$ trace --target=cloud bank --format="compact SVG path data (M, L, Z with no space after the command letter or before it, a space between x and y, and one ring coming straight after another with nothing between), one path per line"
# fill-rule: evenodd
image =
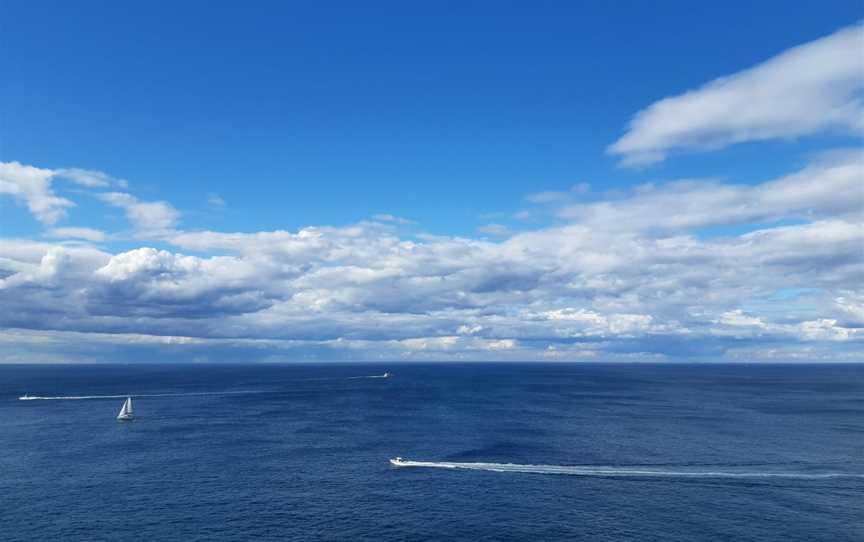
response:
M308 227L297 231L231 232L177 230L174 216L138 221L140 228L159 228L164 248L148 247L112 252L81 242L71 245L16 239L0 240L0 302L6 309L0 316L0 352L9 360L38 356L81 360L104 359L108 352L137 359L284 360L313 359L494 360L781 360L861 360L864 327L862 191L864 173L853 152L827 153L795 173L754 186L692 180L638 187L624 197L563 208L568 223L510 235L499 241L409 233L403 224L384 217L343 227ZM744 233L703 235L702 228L720 225L750 225ZM98 232L56 229L53 234L99 240ZM112 193L104 198L112 205L135 206L139 200Z

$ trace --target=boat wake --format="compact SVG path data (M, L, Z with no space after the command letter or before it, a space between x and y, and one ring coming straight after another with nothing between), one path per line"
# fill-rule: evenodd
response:
M233 391L194 392L174 393L138 394L98 395L64 396L33 396L26 394L17 399L24 401L37 400L86 400L109 399L118 399L130 397L139 398L174 397L183 397L221 395L269 394L284 393L284 390L280 391L268 390L239 390ZM392 377L392 373L386 372L384 374L378 375L370 375L350 377L345 377L346 380L363 379L384 379ZM309 379L312 380L338 380L336 379Z
M625 467L562 465L542 465L499 463L474 463L413 461L397 458L389 460L392 465L398 467L433 468L538 474L550 474L599 477L657 477L700 478L773 478L806 479L855 478L864 478L864 474L844 473L762 472L728 471L699 471L686 468L671 469L652 467L629 466Z
M384 374L378 375L359 376L353 377L346 378L350 380L357 379L386 379L392 377L392 373L386 372Z
M260 390L241 390L239 391L192 392L178 393L140 394L102 395L68 396L33 396L27 395L17 398L22 401L37 400L87 400L110 399L126 398L130 397L135 398L160 397L183 397L198 396L221 395L273 393L268 391Z

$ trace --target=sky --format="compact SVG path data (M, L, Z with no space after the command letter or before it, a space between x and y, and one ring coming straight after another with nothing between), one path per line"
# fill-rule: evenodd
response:
M864 358L864 12L860 2L728 2L699 5L669 2L488 2L154 3L4 1L0 7L0 363L393 361L862 362Z

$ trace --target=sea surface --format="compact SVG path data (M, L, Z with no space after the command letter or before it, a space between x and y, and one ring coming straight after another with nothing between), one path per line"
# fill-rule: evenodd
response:
M353 540L392 540L803 541L864 541L864 365L837 365L389 364L315 365L229 366L200 365L0 366L0 540ZM132 395L136 420L119 423L115 418L126 395ZM387 460L400 455L410 466L394 467ZM80 398L17 400L22 395ZM391 378L368 378L390 371Z

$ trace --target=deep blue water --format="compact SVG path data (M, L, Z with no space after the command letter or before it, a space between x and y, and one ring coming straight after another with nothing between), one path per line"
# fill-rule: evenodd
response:
M626 365L543 364L409 365L292 365L288 366L0 366L0 540L474 540L839 541L864 539L864 366ZM640 468L658 472L745 473L741 477L638 475L610 476L391 467L387 459L397 455L419 461ZM134 401L137 419L129 424L115 421L122 399L18 401L18 395L61 396L200 393L220 391L255 391L245 394L139 397ZM393 371L390 379L348 378ZM824 472L841 475L833 478L806 478Z

